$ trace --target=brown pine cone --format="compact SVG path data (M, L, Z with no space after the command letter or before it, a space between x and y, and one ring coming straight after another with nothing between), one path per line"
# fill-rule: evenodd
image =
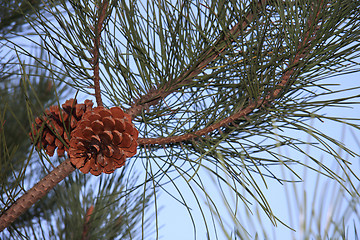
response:
M120 107L114 107L110 109L107 109L103 107L96 107L91 111L87 111L79 122L77 127L71 134L70 146L68 151L71 162L77 168L84 173L88 173L89 172L94 175L100 175L102 172L107 173L112 173L116 169L124 165L126 158L135 155L137 150L137 145L138 131L132 123L130 115L124 113Z
M93 104L91 100L85 100L84 104L77 104L76 99L68 99L62 106L61 110L58 105L54 105L45 110L45 114L41 116L36 118L32 126L32 132L28 133L33 143L36 144L38 149L44 148L46 152L49 156L53 156L56 148L59 157L64 155L65 150L67 150L66 144L69 147L69 137L72 130L77 126L77 122L81 119L86 110L92 109ZM39 137L40 133L42 135Z

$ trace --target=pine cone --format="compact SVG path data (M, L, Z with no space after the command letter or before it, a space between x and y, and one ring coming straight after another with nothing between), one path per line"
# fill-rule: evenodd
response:
M33 144L36 144L38 149L44 148L46 152L49 156L53 156L56 148L59 157L64 155L65 150L67 150L65 143L69 146L69 141L68 134L70 135L71 131L77 126L77 122L81 119L84 113L88 110L92 108L93 104L91 100L85 100L84 104L77 104L76 99L68 99L62 106L61 110L58 105L54 105L45 110L45 114L40 117L36 118L32 126L32 130L29 134ZM40 138L38 136L41 134Z
M110 109L107 109L103 107L96 107L91 111L87 111L79 122L77 127L71 134L70 147L68 152L71 161L74 166L84 173L88 173L89 172L94 175L100 175L102 172L107 173L112 173L114 170L123 166L127 157L131 157L136 154L138 133L132 122L130 115L124 113L120 107L114 107Z

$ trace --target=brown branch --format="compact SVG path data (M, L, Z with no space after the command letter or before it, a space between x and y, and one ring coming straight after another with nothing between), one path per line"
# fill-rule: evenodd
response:
M162 87L155 90L153 89L147 94L143 95L140 99L125 112L133 117L133 118L138 115L142 111L147 108L158 103L160 99L164 99L164 98L178 89L183 85L189 84L193 78L200 74L206 66L213 61L220 58L223 54L225 49L227 49L244 30L245 30L258 14L252 10L244 16L245 21L236 24L227 32L222 32L221 36L218 39L210 49L204 51L203 53L199 54L201 60L197 62L186 71L182 74L174 81L170 81ZM259 11L262 7L266 5L267 0L257 0L256 11Z
M42 179L33 187L29 190L23 195L3 213L0 217L0 232L6 228L36 202L43 197L54 187L61 181L76 169L71 164L69 158L63 162L46 176Z
M88 235L89 228L91 215L92 215L94 210L94 206L92 204L87 210L85 217L85 220L83 226L83 230L81 240L88 240L90 237Z
M230 116L216 123L197 131L177 136L164 137L158 138L138 138L138 144L141 145L165 144L172 143L187 141L194 139L207 134L215 130L228 125L241 118L245 117L256 109L264 107L274 100L280 96L284 87L287 86L290 80L294 73L298 70L295 66L308 54L311 43L314 39L318 27L317 24L312 34L314 36L310 36L310 27L315 25L310 21L312 20L316 21L319 20L319 14L322 6L324 2L322 1L318 7L317 11L314 16L310 16L310 18L314 17L314 19L308 19L308 25L309 29L304 35L303 39L301 43L298 47L298 53L289 62L289 68L285 71L281 77L279 82L276 87L274 91L271 92L263 98L259 98L256 100L251 102L249 105Z
M98 21L94 29L94 33L95 35L93 40L94 42L94 47L91 52L93 53L92 63L94 66L94 85L95 95L96 101L98 106L103 106L102 100L101 97L100 80L100 76L99 71L100 70L99 63L99 53L101 34L103 27L103 23L105 19L107 11L108 4L108 0L105 0L101 7L99 8L99 12Z

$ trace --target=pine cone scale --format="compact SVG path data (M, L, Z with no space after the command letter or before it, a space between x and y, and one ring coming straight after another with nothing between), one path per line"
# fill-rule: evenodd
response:
M104 124L99 120L95 120L97 121L91 122L91 127L96 134L98 134L104 131Z
M112 132L113 140L114 144L117 145L121 143L122 141L122 135L119 131L115 130Z
M122 119L115 119L115 129L119 131L120 132L124 132L125 130L125 121Z
M121 144L120 142L120 147L124 148L128 148L130 147L133 140L132 136L131 135L127 133L123 133L122 135L122 139L123 137Z
M115 125L115 120L113 118L109 117L104 117L106 118L103 118L104 129L106 130L110 130L114 129Z

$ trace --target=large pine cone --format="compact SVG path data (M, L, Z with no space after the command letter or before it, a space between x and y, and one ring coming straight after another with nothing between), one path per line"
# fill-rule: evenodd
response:
M49 106L51 107L45 110L45 114L41 116L36 118L32 126L32 132L29 133L31 139L34 144L36 144L38 149L44 148L46 153L50 156L53 156L56 148L59 157L64 155L65 150L67 150L66 144L69 146L69 138L71 131L73 131L77 125L77 122L81 119L83 115L87 110L92 109L93 104L91 100L85 100L84 104L77 104L76 99L68 99L62 106L61 110L58 105Z
M96 107L91 111L87 111L83 116L76 129L71 134L70 147L68 152L71 161L74 166L84 173L88 173L89 172L94 175L100 175L102 172L107 173L112 173L116 169L124 165L127 157L130 157L136 154L137 146L138 131L132 123L130 115L124 113L120 107L114 107L110 109L107 109L103 107Z

